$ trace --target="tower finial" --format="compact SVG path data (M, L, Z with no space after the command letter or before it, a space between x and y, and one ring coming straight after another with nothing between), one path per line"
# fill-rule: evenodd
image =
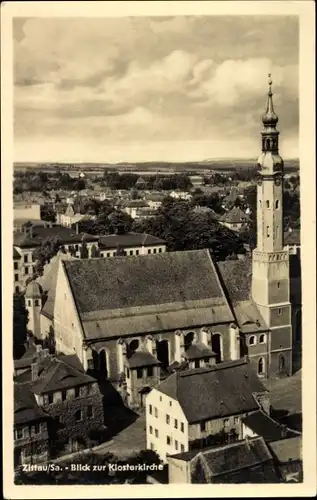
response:
M269 73L268 76L268 80L269 88L268 92L267 105L266 112L262 118L263 124L266 126L271 126L275 127L278 121L278 118L274 111L273 102L272 95L273 97L272 88L271 89L273 81L272 83L271 73Z

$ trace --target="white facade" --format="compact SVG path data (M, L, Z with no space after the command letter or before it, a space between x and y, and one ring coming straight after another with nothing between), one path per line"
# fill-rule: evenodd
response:
M182 452L188 451L188 423L179 402L162 393L155 388L146 396L146 429L147 449L151 449L155 450L163 461L167 462L167 455L173 455Z
M123 249L126 253L127 256L140 255L146 255L151 254L162 253L166 252L166 245L162 244L154 246L147 246L123 247ZM116 256L117 248L110 248L108 249L102 249L100 253L100 257L109 258L107 257L112 257Z
M14 219L24 219L28 220L30 219L35 220L39 220L41 219L40 210L40 204L30 203L15 203L14 206Z

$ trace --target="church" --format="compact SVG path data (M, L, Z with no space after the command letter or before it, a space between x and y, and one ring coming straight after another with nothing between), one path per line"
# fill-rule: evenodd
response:
M260 378L292 375L293 346L300 341L301 332L300 277L300 256L291 256L288 248L284 246L283 211L283 161L279 153L279 133L276 128L278 119L273 107L272 83L270 79L266 111L262 118L262 152L258 160L257 195L257 245L251 257L235 261L215 262L208 249L160 253L143 256L138 255L76 260L56 257L49 291L44 289L49 279L39 283L31 282L26 289L26 304L36 336L42 339L53 334L57 353L77 354L85 369L98 373L99 378L108 379L119 392L128 406L138 409L144 405L144 396L165 377L177 370L203 367L229 360L247 358Z

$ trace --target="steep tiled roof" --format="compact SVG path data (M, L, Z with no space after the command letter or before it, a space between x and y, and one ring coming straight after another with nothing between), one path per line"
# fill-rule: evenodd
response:
M72 355L69 363L68 360L68 356L64 356L62 359L59 357L50 358L50 357L44 359L39 365L39 379L32 382L31 387L32 391L37 394L74 387L80 385L95 382L95 379L87 375L81 370L77 369L74 365L74 355Z
M252 413L242 419L242 422L255 433L260 436L263 437L266 442L274 441L282 439L288 436L293 436L296 434L292 431L282 427L279 423L275 421L268 415L259 409L258 411Z
M58 252L58 254L52 258L50 262L45 265L43 275L37 279L38 283L41 285L43 292L47 292L47 297L44 304L41 312L49 318L53 318L54 314L54 310L56 293L56 288L58 272L59 265L61 261L68 260L77 260L69 254L65 254L62 252Z
M185 358L190 360L203 358L204 357L209 357L216 356L216 354L208 347L205 344L201 343L193 343L185 352Z
M62 226L54 226L50 227L37 227L33 228L32 233L14 233L14 245L21 248L26 247L35 247L40 245L42 241L48 238L55 237L59 237L62 244L81 242L83 237L85 233L81 233L77 234L72 230L66 227ZM94 241L99 240L97 236L89 235L89 241Z
M119 257L114 257L110 259L84 260L63 263L76 301L79 312L87 312L108 309L127 308L161 304L180 303L211 298L223 298L223 293L217 278L213 263L207 250L188 251L164 253L145 256Z
M21 259L21 256L17 250L13 247L13 258L14 260L18 260Z
M253 396L253 393L266 391L264 386L251 367L249 363L243 360L224 362L209 368L203 368L185 371L174 374L156 387L156 389L178 400L184 412L187 419L190 423L215 418L224 418L225 416L253 411L258 409L258 405Z
M138 367L159 365L160 363L149 351L145 350L137 350L139 351L135 351L127 360L126 363L130 368L134 368Z
M268 445L273 455L278 461L280 463L287 463L290 461L302 461L302 436L292 437L272 442Z
M220 220L227 223L243 223L247 221L248 220L248 216L238 207L233 207L232 209L221 217Z
M284 244L287 245L300 245L300 229L294 229L291 231L285 232L284 235Z
M149 234L128 232L124 234L114 234L100 237L99 244L100 249L107 248L115 248L119 245L123 247L148 246L165 244L165 241Z
M242 333L246 333L251 332L268 330L268 326L266 324L255 303L251 300L234 302L234 312L239 326Z
M221 261L217 263L221 280L226 290L228 296L232 302L249 300L250 296L252 276L252 260L247 257L243 259L235 260Z
M40 419L47 418L47 416L37 404L34 396L27 385L14 384L14 424L16 425Z

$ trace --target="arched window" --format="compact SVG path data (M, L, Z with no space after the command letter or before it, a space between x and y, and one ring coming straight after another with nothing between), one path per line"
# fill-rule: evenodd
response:
M256 338L253 334L251 337L250 335L249 341L249 345L255 345L256 343Z
M283 354L280 354L279 357L279 372L285 372L285 358Z
M275 204L275 208L278 209L279 207L279 200L276 200Z
M262 357L260 359L259 357L258 364L258 374L263 374L264 372L265 367L264 360Z
M270 207L270 203L269 200L266 200L266 207L269 208Z
M269 237L270 235L269 226L267 226L266 229L266 236Z
M259 203L260 209L262 207L262 203L260 199L259 201Z
M135 339L131 341L129 345L129 350L132 351L136 351L138 349L139 345L139 340L137 339Z
M261 334L259 338L259 343L263 344L264 343L266 342L266 338L265 334Z

